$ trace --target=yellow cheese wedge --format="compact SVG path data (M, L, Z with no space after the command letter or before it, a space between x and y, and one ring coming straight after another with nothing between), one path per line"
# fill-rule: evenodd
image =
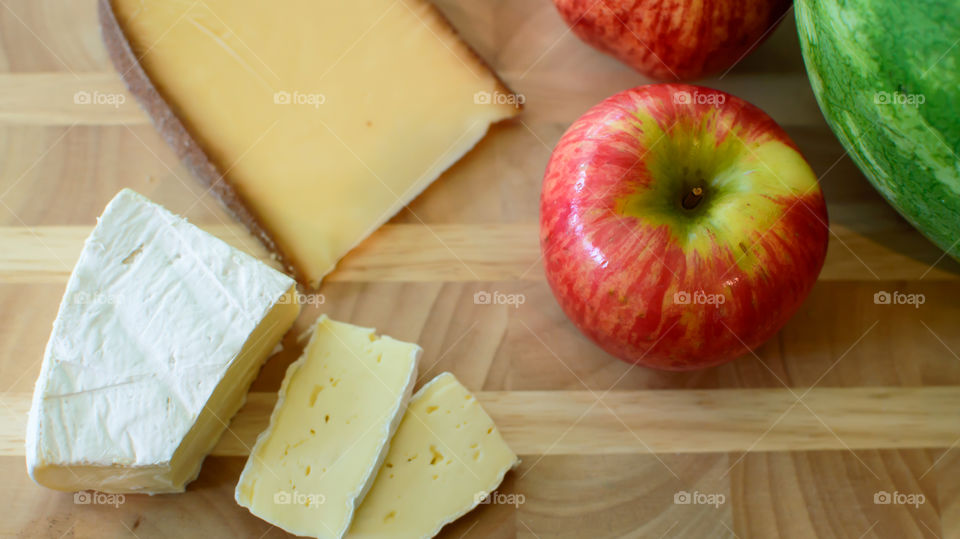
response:
M350 249L407 204L482 138L490 124L517 114L516 100L427 0L270 0L205 0L201 2L160 0L111 0L117 19L146 73L179 118L306 281L315 285Z
M413 398L391 445L390 450L371 490L358 510L348 536L358 538L423 538L435 536L442 527L470 511L501 483L506 473L520 462L506 444L491 419L465 387L451 373L443 373L424 386Z
M236 501L262 519L291 533L310 537L339 538L347 531L356 507L366 494L385 458L390 441L404 413L416 379L417 363L422 350L418 345L375 335L374 330L333 321L321 315L302 357L288 368L268 429L259 436L242 473L235 492Z

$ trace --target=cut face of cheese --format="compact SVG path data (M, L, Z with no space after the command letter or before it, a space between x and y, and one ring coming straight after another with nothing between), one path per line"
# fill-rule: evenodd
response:
M87 241L70 278L44 356L28 420L26 443L27 472L41 485L60 490L94 489L107 492L179 493L198 473L202 462L245 399L246 392L263 362L299 314L293 280L212 236L130 190L123 190L110 202Z
M268 429L259 436L236 487L236 500L257 516L291 533L304 536L340 538L346 532L356 508L373 482L409 400L415 380L421 348L417 345L375 335L374 330L333 321L321 315L302 357L290 366L283 381Z
M470 392L450 373L443 373L424 386L412 399L402 422L391 444L389 453L370 492L356 514L348 537L365 538L425 538L435 536L442 527L470 511L501 483L506 473L520 462L517 457L507 446L493 422Z
M407 204L482 138L490 124L518 114L517 100L460 38L428 0L312 0L172 2L168 0L109 0L117 20L147 76L195 141L225 177L226 181L306 282L315 285L356 244ZM144 84L130 83L135 94Z

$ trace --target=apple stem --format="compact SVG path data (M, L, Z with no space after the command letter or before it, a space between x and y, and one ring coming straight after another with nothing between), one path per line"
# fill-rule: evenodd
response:
M691 210L695 208L699 203L703 197L703 189L699 186L694 188L687 193L683 199L681 204L684 209Z

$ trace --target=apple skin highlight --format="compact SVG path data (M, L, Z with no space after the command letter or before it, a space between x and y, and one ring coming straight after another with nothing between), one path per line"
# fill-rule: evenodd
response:
M627 362L665 370L690 370L723 364L767 342L796 312L816 281L825 259L829 233L826 206L815 175L789 136L762 110L732 95L712 89L679 84L659 84L638 87L616 94L590 109L565 132L550 158L543 181L540 210L540 240L548 283L565 313L583 333L609 353ZM690 198L694 188L702 194Z

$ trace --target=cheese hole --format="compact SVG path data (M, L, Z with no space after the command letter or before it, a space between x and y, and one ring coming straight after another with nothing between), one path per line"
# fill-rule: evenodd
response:
M473 455L473 460L477 461L480 460L481 452L479 451L475 451Z
M493 427L489 427L491 428L488 428L487 433L488 434L492 434L493 430Z
M380 353L382 354L378 354L376 361L377 363L381 363L382 361L382 355L384 354Z
M396 511L390 511L384 518L384 522L390 521L392 519L396 517Z
M393 468L393 464L389 462L387 462L386 465L387 468Z
M326 424L327 423L328 423L330 419L330 416L328 415L326 415L324 420Z
M444 459L442 454L437 450L435 446L431 445L430 449L432 456L430 463L430 465L434 465L438 462Z
M427 407L426 412L429 414L435 412L438 408L438 406L434 405Z
M472 449L474 449L478 447L478 444L476 443L474 443L469 446Z
M308 465L305 469L305 476L309 476L311 471L311 467Z
M418 455L415 454L407 459L407 462L411 462L416 459Z
M309 400L309 406L312 407L315 405L318 395L323 389L323 386L319 385L315 385L311 393Z
M433 480L436 480L440 477L437 475L433 475Z
M370 342L376 342L377 338L377 337L375 334L371 333L368 335Z
M394 478L394 474L392 472L390 475L389 473L389 477L390 479Z
M315 429L311 428L310 430L309 428L309 431L311 435L315 435L316 433Z

